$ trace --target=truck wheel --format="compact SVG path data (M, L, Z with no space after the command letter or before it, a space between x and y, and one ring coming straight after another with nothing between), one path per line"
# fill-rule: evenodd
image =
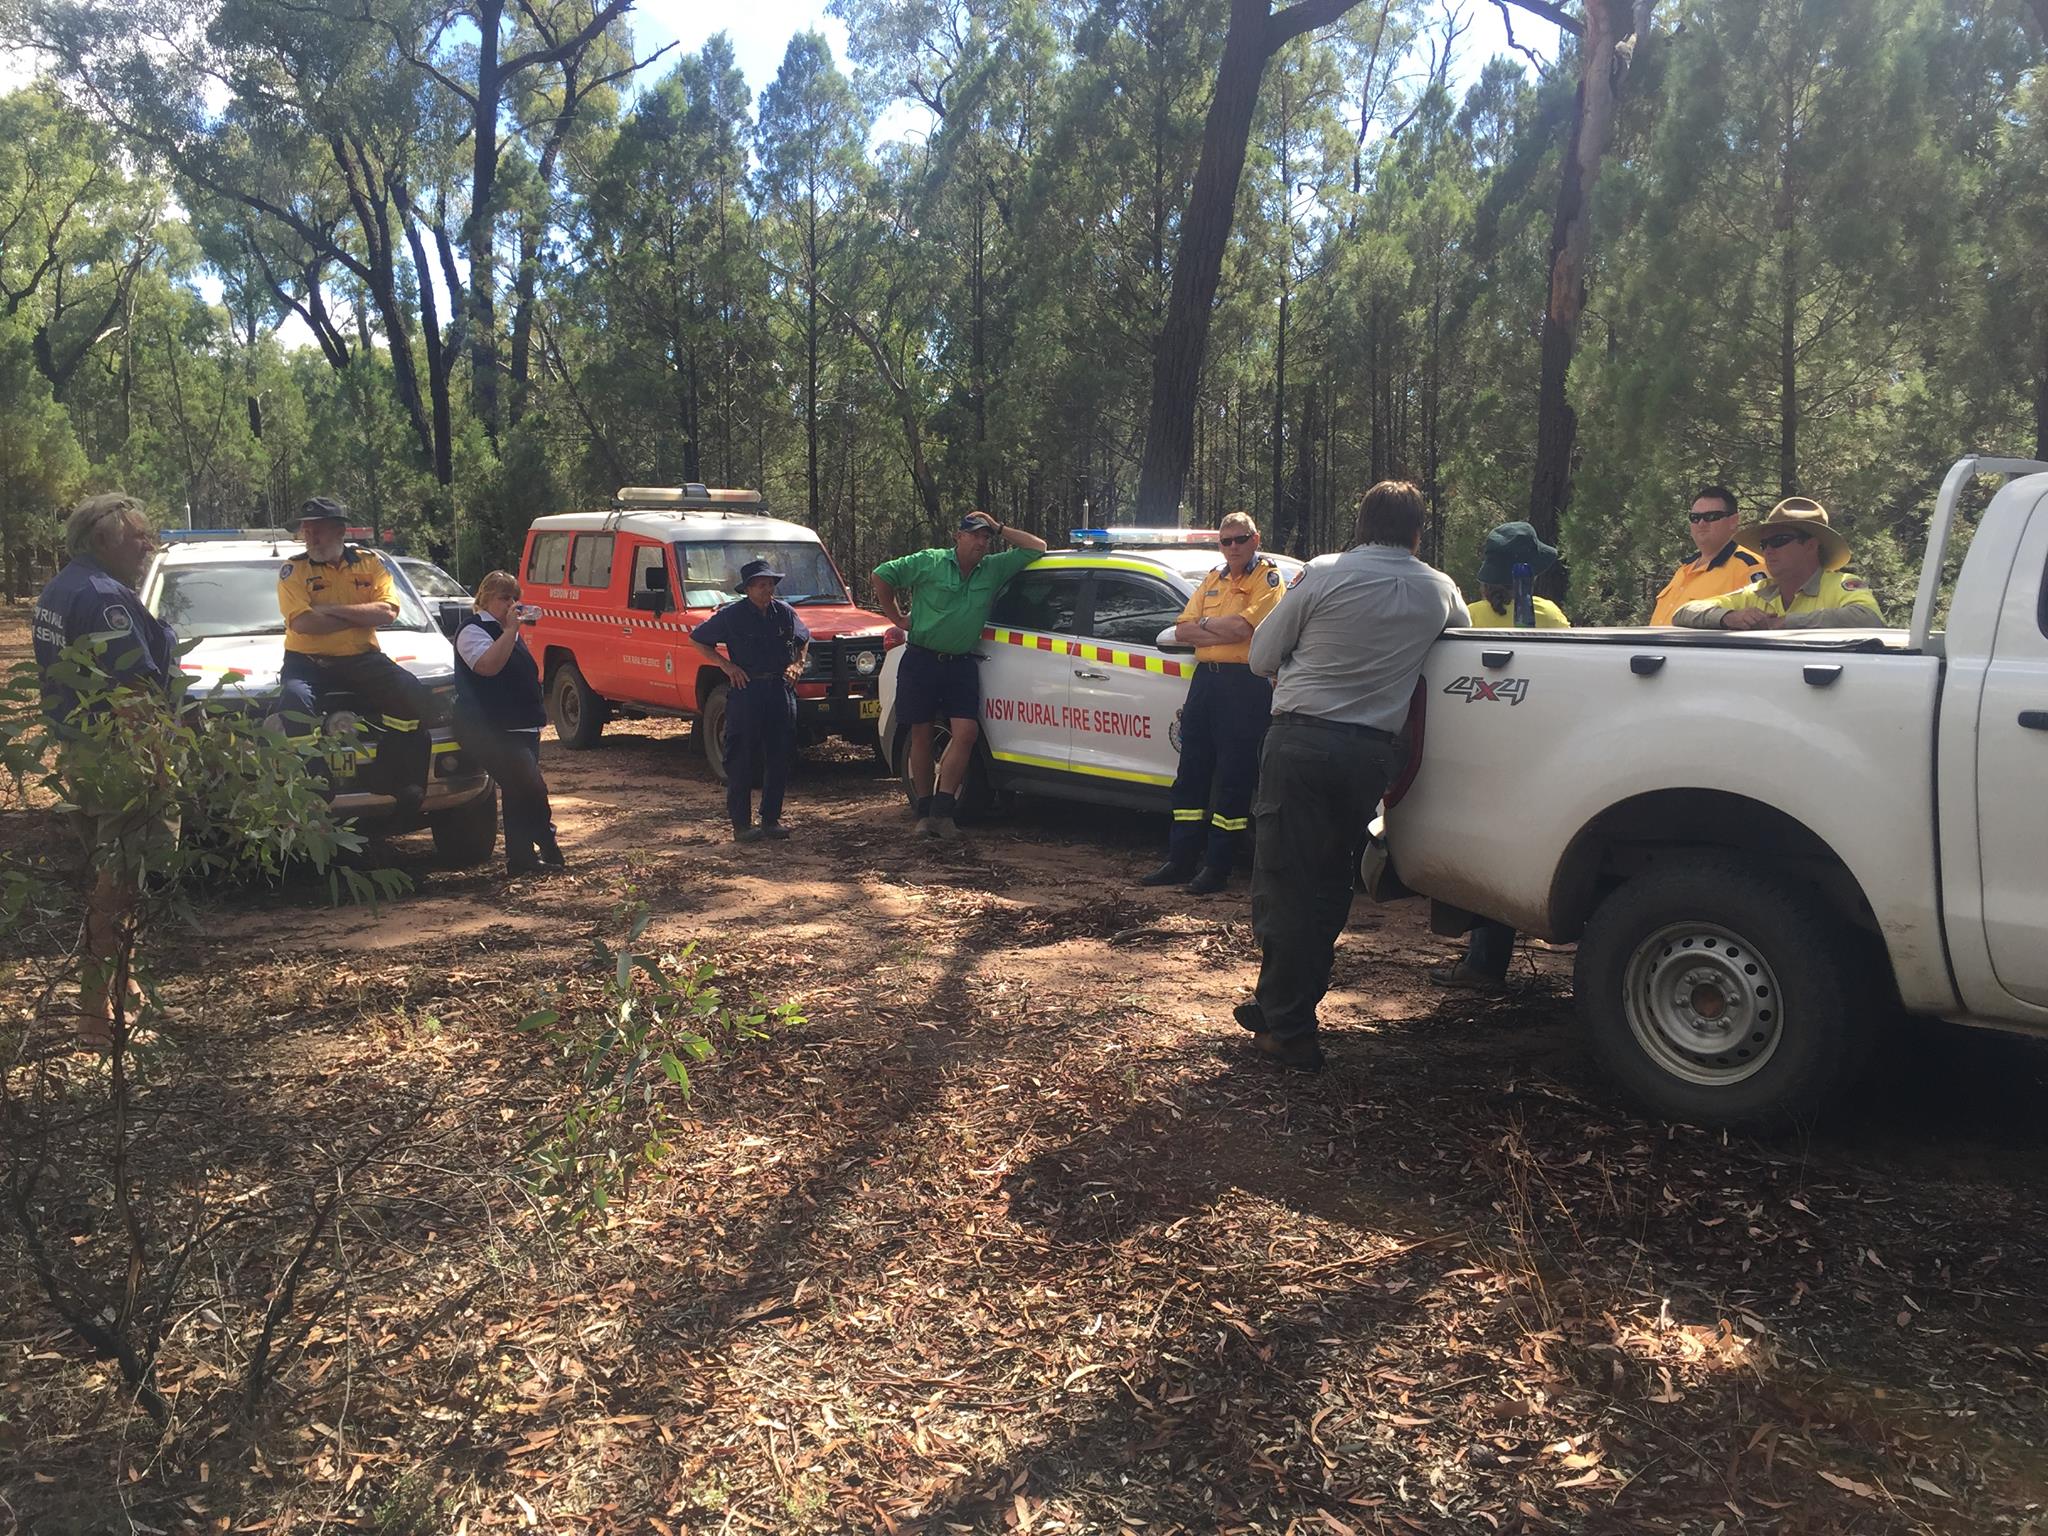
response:
M731 687L721 682L703 699L702 710L695 728L706 765L715 781L722 785L727 781L725 758L725 725Z
M978 742L966 778L955 800L960 818L977 820L989 817L997 809L997 797L989 774L984 750ZM904 726L899 733L896 753L899 783L909 804L914 808L917 795L911 777L909 742L910 727ZM933 760L935 765L942 758L950 740L950 728L945 722L938 722L933 731Z
M1847 935L1811 899L1731 858L1702 858L1651 870L1618 887L1597 909L1580 940L1573 979L1579 1011L1594 1057L1633 1097L1662 1117L1703 1125L1758 1125L1804 1120L1854 1077L1868 1044L1865 1021L1851 1018L1855 990L1843 964Z
M551 674L547 696L548 713L559 741L573 749L589 749L597 744L607 717L606 702L590 688L573 661L565 661Z
M488 862L497 845L498 817L497 789L494 783L477 796L454 809L429 817L429 825L437 854L452 867L465 868Z

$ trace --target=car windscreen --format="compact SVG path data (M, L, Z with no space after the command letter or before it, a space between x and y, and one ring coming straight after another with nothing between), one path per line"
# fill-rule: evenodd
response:
M400 562L402 568L416 590L427 600L460 600L470 598L470 592L451 575L438 566L428 562L408 559Z
M812 541L736 541L678 543L675 547L684 578L686 608L717 607L733 600L741 569L750 560L765 559L786 578L779 584L777 596L797 606L808 601L839 603L847 601L846 592L822 545Z
M284 633L284 623L277 603L279 560L257 562L228 562L168 567L163 572L153 607L158 617L168 623L181 640ZM393 579L393 593L401 612L391 628L424 632L435 627L418 598L403 580Z

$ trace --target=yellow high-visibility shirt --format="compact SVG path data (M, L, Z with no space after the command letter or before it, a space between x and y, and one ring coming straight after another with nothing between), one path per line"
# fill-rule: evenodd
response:
M1650 621L1652 625L1672 625L1677 608L1689 602L1714 598L1743 589L1763 568L1761 557L1731 540L1711 560L1697 556L1681 565L1657 596Z
M1492 604L1482 598L1469 604L1468 627L1491 628L1510 628L1515 627L1513 602L1509 602L1506 613L1497 612ZM1532 598L1536 629L1570 628L1570 622L1562 610L1550 600L1537 596Z
M374 629L354 627L317 635L291 630L290 619L316 605L352 605L376 602L397 603L389 570L376 554L345 544L340 560L323 564L302 556L283 565L279 572L277 592L279 607L287 625L284 644L287 652L323 656L350 656L380 649Z
M1257 556L1242 576L1232 577L1227 565L1219 566L1206 577L1186 604L1176 623L1193 623L1205 618L1212 621L1234 615L1242 616L1255 630L1286 594L1286 585L1276 565L1266 555ZM1196 646L1195 656L1198 662L1248 662L1250 639L1240 642Z
M1788 602L1770 579L1762 576L1741 591L1683 605L1674 622L1689 627L1720 628L1726 612L1756 608L1785 617L1786 627L1882 627L1885 621L1874 595L1862 579L1848 571L1818 571Z

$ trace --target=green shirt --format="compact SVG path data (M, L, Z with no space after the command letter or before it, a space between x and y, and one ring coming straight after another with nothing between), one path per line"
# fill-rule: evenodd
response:
M964 576L952 548L929 548L883 563L874 573L878 579L911 598L910 642L940 653L961 654L975 649L996 597L1011 578L1040 557L1042 550L1012 547L986 555Z

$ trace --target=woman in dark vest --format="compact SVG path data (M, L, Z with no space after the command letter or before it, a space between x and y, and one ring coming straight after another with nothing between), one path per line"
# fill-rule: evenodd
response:
M500 794L509 874L516 877L565 864L551 819L548 791L539 763L540 731L545 719L538 666L520 635L519 584L514 575L494 570L480 581L473 602L477 611L456 634L456 737L465 751L479 760L497 782Z

